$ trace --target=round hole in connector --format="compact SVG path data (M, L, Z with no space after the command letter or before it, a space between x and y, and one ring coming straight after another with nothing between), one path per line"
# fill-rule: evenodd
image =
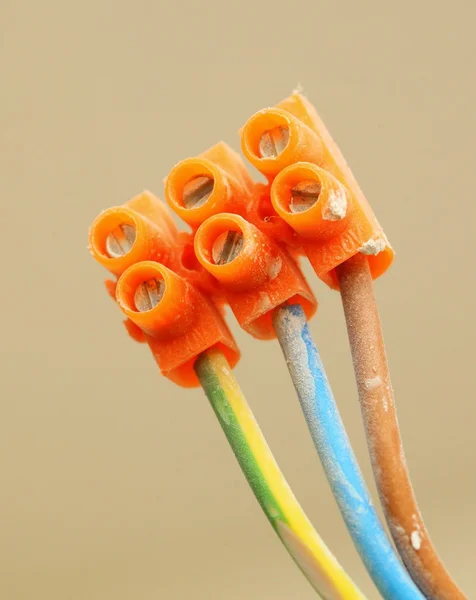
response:
M278 126L263 133L259 141L258 150L261 158L275 158L284 151L289 141L289 128L282 126Z
M303 212L315 205L319 198L322 187L320 182L316 180L304 180L293 186L291 190L291 197L289 207L290 212L295 213Z
M244 241L244 237L241 231L230 230L219 235L213 244L212 249L212 256L213 262L217 265L222 265L229 264L238 257L243 247Z
M196 209L204 205L212 194L214 187L214 179L208 176L199 175L193 178L184 185L183 192L183 206L188 209Z
M152 278L139 284L136 289L134 295L134 304L137 311L142 312L146 312L151 310L157 306L162 299L165 292L166 285L163 279L156 278Z
M109 258L117 258L126 255L131 250L136 238L136 228L132 225L123 223L114 228L106 237L105 246L105 252Z

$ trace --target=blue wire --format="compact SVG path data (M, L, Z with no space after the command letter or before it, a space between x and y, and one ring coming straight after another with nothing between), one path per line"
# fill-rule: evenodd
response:
M280 344L314 443L319 455L328 480L352 539L373 581L385 600L424 600L423 596L412 580L397 556L379 520L349 441L316 346L313 340L302 308L298 305L288 305L274 311L273 324Z

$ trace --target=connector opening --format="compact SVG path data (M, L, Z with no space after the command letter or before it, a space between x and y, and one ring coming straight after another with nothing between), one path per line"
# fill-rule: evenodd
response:
M146 312L151 310L157 306L161 301L165 292L165 282L161 278L154 277L143 282L138 285L134 293L134 304L137 311L142 312Z
M196 158L191 159L186 159L174 167L168 177L166 183L166 194L167 198L173 209L178 210L184 219L186 213L200 213L200 209L207 205L210 199L216 195L220 186L217 180L218 172L216 168L211 162L204 159Z
M323 188L322 182L320 178L314 174L310 177L311 173L304 167L300 165L295 165L281 172L272 189L272 200L275 209L280 210L286 213L295 214L305 213L311 209L319 202Z
M90 238L94 251L99 255L106 259L118 259L129 254L133 247L138 236L138 229L136 221L130 212L121 208L114 208L104 212L98 218L93 225Z
M242 228L240 223L241 217L229 214L228 215L222 214L211 218L202 225L195 237L195 252L198 259L204 266L217 267L223 268L233 263L242 256L245 247L247 243L247 230Z
M166 293L167 285L162 273L156 268L144 265L136 266L130 269L123 275L119 291L120 296L118 300L121 306L127 310L134 313L144 313L154 310L162 301Z
M288 207L289 212L295 213L299 213L307 211L318 202L322 188L321 182L317 180L304 180L293 186L290 191L290 195Z
M276 158L286 148L289 138L289 130L287 127L279 126L264 132L260 139L258 147L260 158Z
M230 230L222 233L214 240L212 247L212 259L214 263L219 266L233 262L239 255L243 247L244 241L244 237L241 231Z
M278 158L287 148L293 135L293 129L290 125L289 119L283 114L269 110L258 113L247 123L243 131L243 142L248 151L258 160L272 160Z
M207 202L213 192L215 184L213 177L206 175L198 175L187 181L183 187L182 196L182 203L183 207L189 210L193 210L201 207Z

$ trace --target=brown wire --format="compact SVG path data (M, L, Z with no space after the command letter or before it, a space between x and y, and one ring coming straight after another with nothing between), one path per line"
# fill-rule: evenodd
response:
M380 498L390 530L401 557L415 582L427 598L434 600L464 600L466 597L453 580L440 559L431 541L419 511L407 468L400 434L380 320L367 258L359 253L341 265L337 269L359 396L372 466Z

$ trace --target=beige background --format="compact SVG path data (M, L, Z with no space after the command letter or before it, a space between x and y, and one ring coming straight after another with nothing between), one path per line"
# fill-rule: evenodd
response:
M333 132L399 254L394 267L377 285L409 465L426 522L446 564L470 596L474 596L475 481L474 304L476 251L474 241L475 42L473 2L457 0L450 3L361 1L219 2L84 0L1 1L0 5L1 91L1 200L2 230L0 478L0 598L7 600L306 599L315 597L261 515L201 391L185 391L161 379L147 350L127 340L119 313L102 289L103 272L87 254L87 227L98 212L147 188L162 196L162 178L178 160L198 153L221 138L238 147L237 130L254 111L283 99L299 81ZM378 598L344 529L311 444L276 343L255 343L232 324L245 355L236 372L286 475L318 530L371 599ZM322 307L312 325L357 453L371 482L339 297L312 279Z

